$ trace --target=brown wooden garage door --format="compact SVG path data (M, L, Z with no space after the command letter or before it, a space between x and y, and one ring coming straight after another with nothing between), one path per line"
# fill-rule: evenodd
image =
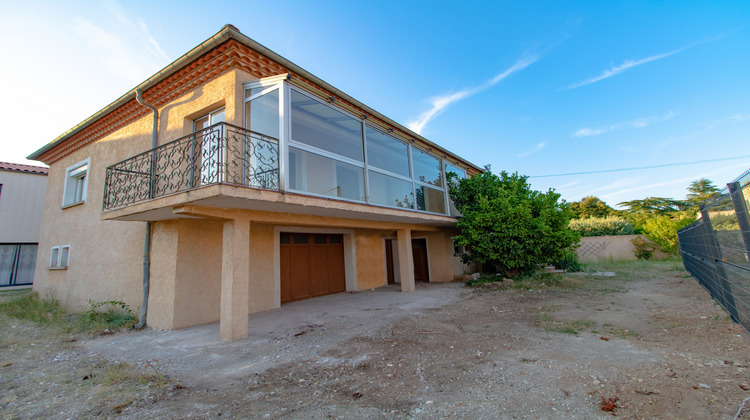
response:
M280 259L281 303L286 303L345 291L345 282L343 236L339 234L281 233L280 242Z

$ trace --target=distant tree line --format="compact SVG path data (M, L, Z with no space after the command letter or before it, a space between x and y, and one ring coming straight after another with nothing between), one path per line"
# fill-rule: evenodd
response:
M613 218L624 219L632 223L634 233L645 233L647 237L659 245L664 252L678 254L677 231L695 221L700 205L719 197L719 190L710 179L702 178L690 183L687 188L687 193L684 200L660 197L650 197L617 203L623 210L614 209L596 196L588 196L578 201L569 204L574 220L570 226L575 230L590 226L603 224L604 219L609 220L611 224ZM588 222L576 222L576 219L582 221Z

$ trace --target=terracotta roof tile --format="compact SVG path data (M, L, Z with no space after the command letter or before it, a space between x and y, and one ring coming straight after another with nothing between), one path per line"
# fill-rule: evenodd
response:
M0 170L10 171L31 173L47 175L49 170L47 167L43 167L30 165L13 163L5 162L0 162Z

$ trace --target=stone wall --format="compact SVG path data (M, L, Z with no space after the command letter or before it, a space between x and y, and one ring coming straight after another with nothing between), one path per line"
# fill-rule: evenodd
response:
M609 236L587 237L581 238L580 245L576 251L580 262L594 262L603 260L624 261L633 261L637 259L633 252L634 247L631 240L641 235L623 235L619 236ZM654 259L665 259L672 256L659 250L655 243L654 245L658 249L654 252Z

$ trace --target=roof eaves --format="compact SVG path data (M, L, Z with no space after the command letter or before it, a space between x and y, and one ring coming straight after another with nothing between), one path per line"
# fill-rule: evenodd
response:
M328 83L285 58L245 35L232 25L226 24L220 31L179 58L154 75L99 111L61 135L51 142L29 155L28 159L35 160L100 118L120 106L135 98L135 91L140 89L144 91L169 76L194 59L216 46L230 39L234 39L283 66L300 76L343 99L360 108L365 112L395 127L445 155L453 157L481 172L485 170L484 169L434 143L417 133L369 107Z
M34 160L38 160L42 155L63 142L73 135L79 132L98 119L122 105L135 98L135 94L136 90L146 90L175 72L183 66L217 45L225 41L231 37L230 28L237 30L230 25L225 25L219 32L174 61L155 74L108 105L85 120L62 134L52 141L28 156L27 159Z
M357 100L335 87L264 46L243 34L229 24L229 29L235 39L241 42L250 48L280 64L300 76L354 105L371 115L417 139L436 150L458 159L462 162L471 166L482 173L484 169L480 167L436 144L408 128L378 112Z

